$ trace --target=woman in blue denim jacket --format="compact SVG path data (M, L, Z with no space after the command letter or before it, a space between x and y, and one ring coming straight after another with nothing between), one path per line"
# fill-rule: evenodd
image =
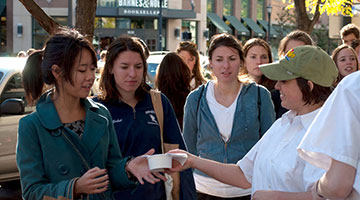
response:
M212 70L215 79L195 90L188 96L185 106L183 134L187 146L190 153L209 159L224 163L235 163L243 157L261 137L272 124L275 119L275 114L269 91L263 87L251 82L246 75L239 76L240 69L244 63L242 47L239 41L231 35L227 34L219 34L212 37L209 49L209 55L210 67ZM224 199L228 198L241 199L250 199L250 190L245 190L220 183L195 169L194 177L199 200L204 199Z

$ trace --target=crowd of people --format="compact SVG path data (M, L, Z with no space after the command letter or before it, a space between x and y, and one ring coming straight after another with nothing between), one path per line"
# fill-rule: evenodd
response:
M137 37L121 36L113 41L98 61L96 53L91 43L74 29L62 28L49 37L43 49L31 51L23 72L23 83L28 103L36 105L36 110L19 121L17 160L24 199L118 199L215 200L232 199L236 200L307 199L360 199L360 184L357 170L360 156L360 152L356 146L360 139L356 133L360 125L360 87L359 58L360 30L356 25L350 24L343 27L340 33L343 44L337 47L330 56L314 43L310 35L300 30L292 31L280 41L278 51L279 62L274 62L269 44L261 38L252 38L242 44L235 36L225 33L213 35L208 48L210 79L204 77L196 44L186 41L180 42L176 50L165 55L157 70L153 89L147 82L147 60L149 53L146 43ZM149 169L146 156L165 153L186 153L188 157L184 165L173 160L173 167L165 170L166 174ZM99 92L94 98L88 95L94 82L97 66L101 64ZM171 176L173 186L170 195L166 190L167 174ZM153 94L160 92L161 111L160 115Z

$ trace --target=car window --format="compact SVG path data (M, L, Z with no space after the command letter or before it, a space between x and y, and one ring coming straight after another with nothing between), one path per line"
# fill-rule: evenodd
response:
M13 75L6 84L2 93L0 97L0 103L1 103L7 99L12 98L26 99L25 98L25 92L23 87L22 86L21 75L22 74L18 73L14 75Z
M0 72L0 80L1 80L4 74L3 72Z

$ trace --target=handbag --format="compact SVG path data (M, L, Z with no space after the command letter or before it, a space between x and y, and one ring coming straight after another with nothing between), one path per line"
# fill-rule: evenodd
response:
M151 98L155 113L157 117L160 129L161 146L162 152L162 153L166 153L170 150L179 148L179 144L174 144L164 143L163 138L163 119L164 117L162 104L161 97L161 92L157 90L151 89L150 92ZM179 200L180 198L180 174L181 173L177 172L170 175L165 173L165 177L168 179L164 183L167 200Z

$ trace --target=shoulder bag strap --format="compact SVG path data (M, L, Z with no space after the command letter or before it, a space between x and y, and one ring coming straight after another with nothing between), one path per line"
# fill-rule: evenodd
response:
M260 86L258 86L258 119L260 127L259 128L259 140L262 136L261 135L261 116L260 118L261 110L261 99L260 90Z
M165 153L164 149L163 132L163 110L161 98L161 94L160 91L152 89L150 91L151 98L155 113L157 117L160 129L161 141L161 145L162 153Z
M86 169L87 170L91 169L90 168L90 167L86 160L82 154L78 149L76 146L71 140L64 132L64 129L62 129L61 135L63 136L68 143L72 146L74 150L80 158L82 162ZM99 194L102 198L106 199L106 197L104 193L99 193ZM89 195L85 195L87 196L87 199L89 199Z

